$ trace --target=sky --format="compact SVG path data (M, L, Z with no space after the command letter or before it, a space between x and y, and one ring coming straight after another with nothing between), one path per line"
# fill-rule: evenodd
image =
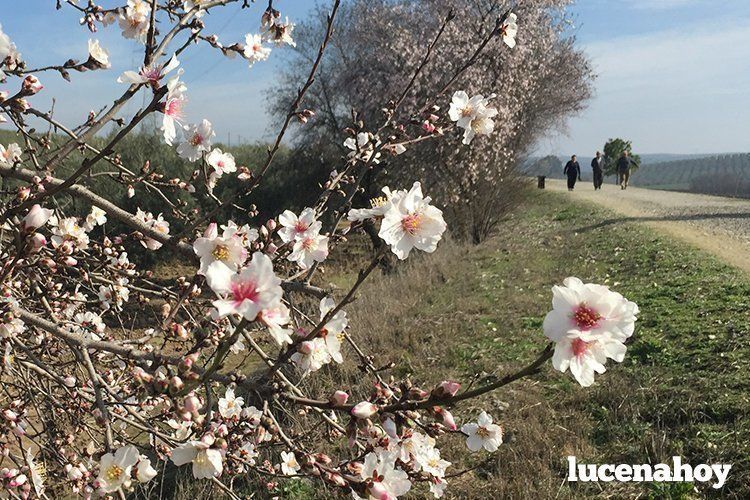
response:
M713 153L750 151L750 56L750 0L579 0L569 8L574 22L570 30L591 59L596 72L595 95L584 112L568 119L564 130L547 134L536 147L535 154L592 155L610 136L631 139L638 153ZM110 53L111 70L72 74L75 86L51 72L37 74L46 89L31 99L37 109L49 109L55 96L55 116L65 123L81 123L90 109L98 109L112 102L125 88L115 80L125 70L137 68L142 61L142 45L122 38L116 24L93 34L78 24L79 15L73 8L54 9L54 0L1 0L0 22L31 68L61 63L70 58L86 59L88 38L97 38ZM261 141L273 138L277 133L267 110L267 91L271 89L287 61L284 48L275 49L269 60L249 68L243 59L227 59L205 44L189 49L181 59L190 100L185 110L191 123L206 118L213 122L221 142ZM243 40L245 34L257 32L263 1L241 10L238 3L205 15L206 33L216 33L225 44ZM274 6L294 22L306 18L314 4L313 0L275 0ZM127 116L135 112L148 96L145 91L124 111ZM102 0L104 6L123 3Z

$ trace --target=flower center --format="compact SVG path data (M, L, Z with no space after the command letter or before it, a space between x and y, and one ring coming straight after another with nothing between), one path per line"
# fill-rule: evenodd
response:
M306 237L302 243L302 247L306 250L310 250L315 247L314 246L315 240L311 237L307 238Z
M490 432L489 431L486 427L481 427L481 426L477 428L476 434L482 438L485 439L489 437L490 436Z
M474 114L474 110L472 106L468 105L462 109L461 112L461 116L464 117L472 116Z
M190 139L190 144L194 146L198 146L202 145L203 141L203 138L201 134L195 133Z
M166 104L164 114L171 117L176 118L180 118L182 113L182 103L180 99L170 99Z
M472 130L477 134L481 132L486 122L484 118L478 118L473 120L472 120L470 125L471 125Z
M199 452L193 462L199 466L204 466L208 464L209 463L208 456L205 450Z
M419 229L422 223L422 215L419 213L412 213L414 214L409 214L402 218L401 223L402 230L410 235L414 235Z
M306 223L301 221L297 221L295 225L295 231L299 233L305 232L309 229L309 225Z
M124 469L116 465L111 465L107 470L105 475L108 480L113 481L119 480L124 471Z
M572 318L574 323L582 330L590 330L597 327L599 321L603 318L598 312L584 304L580 304L573 314Z
M212 250L212 255L215 259L223 261L227 260L229 256L229 249L224 245L216 245L213 251Z
M245 282L243 283L232 283L231 290L235 303L240 304L245 300L249 300L252 302L257 302L259 295L255 282Z
M589 347L593 342L588 342L583 340L579 338L575 338L572 343L572 349L573 353L576 357L580 357L588 351Z

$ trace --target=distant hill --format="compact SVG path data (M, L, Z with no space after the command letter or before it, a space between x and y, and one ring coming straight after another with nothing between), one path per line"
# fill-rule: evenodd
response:
M750 153L733 153L729 154L699 155L664 154L641 154L641 167L631 177L631 185L643 187L750 198ZM547 156L530 158L521 167L521 171L531 176L544 175L551 178L563 178L563 167L570 157ZM590 164L592 157L577 157L582 171L582 179L589 182L592 178ZM604 182L613 182L615 177L610 177Z

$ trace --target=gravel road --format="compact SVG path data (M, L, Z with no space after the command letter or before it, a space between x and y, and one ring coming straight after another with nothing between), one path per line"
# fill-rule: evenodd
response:
M605 184L601 191L594 191L591 182L579 182L573 192L568 192L565 181L547 179L547 186L549 190L568 194L575 199L594 202L622 215L608 223L614 224L627 221L640 221L716 255L726 262L750 272L750 200L735 199L697 194L629 187L624 191L614 184Z

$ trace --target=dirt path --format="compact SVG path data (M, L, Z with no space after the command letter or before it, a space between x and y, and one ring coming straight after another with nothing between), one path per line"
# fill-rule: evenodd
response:
M563 180L547 180L547 188L552 191L567 193L575 199L593 202L608 208L622 215L599 226L631 221L639 221L711 253L728 263L750 273L750 200L743 200L704 195L630 187L624 191L612 184L605 184L601 191L594 191L590 182L579 182L573 192L569 193Z

